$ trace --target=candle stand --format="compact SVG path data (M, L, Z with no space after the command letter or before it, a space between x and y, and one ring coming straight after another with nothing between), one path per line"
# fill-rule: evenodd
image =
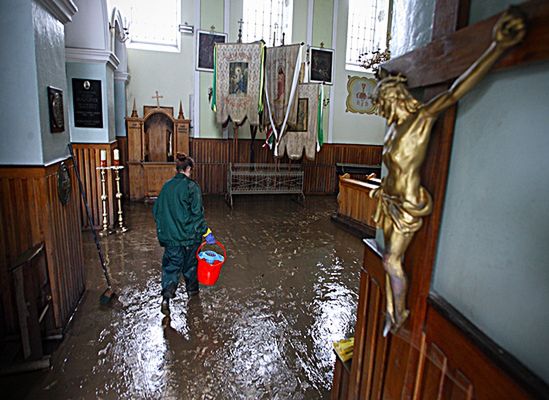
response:
M102 237L108 236L114 232L109 229L107 205L106 181L106 171L111 167L104 166L102 162L100 167L95 168L100 171L101 179L101 190L102 212L102 229L97 233Z
M118 210L118 228L116 228L116 233L123 233L128 231L128 228L124 225L122 205L122 196L120 184L120 172L125 166L116 165L111 167L115 172L116 190L116 194L115 196L117 200ZM116 163L116 159L115 162Z

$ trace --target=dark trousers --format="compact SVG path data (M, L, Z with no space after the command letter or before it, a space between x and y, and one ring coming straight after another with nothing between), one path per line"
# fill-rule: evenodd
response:
M197 266L198 262L196 258L196 252L200 243L188 246L173 246L165 247L162 263L162 296L166 298L173 298L182 274L186 285L186 291L189 293L197 292L199 289L197 274Z

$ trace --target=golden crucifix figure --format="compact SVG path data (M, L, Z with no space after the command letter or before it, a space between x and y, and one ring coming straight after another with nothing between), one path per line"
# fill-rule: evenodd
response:
M432 200L430 195L420 182L420 169L425 158L433 124L440 113L457 102L482 79L497 60L506 50L520 42L525 34L525 20L515 9L510 9L502 15L494 27L492 44L453 84L448 91L442 93L423 105L408 92L403 76L389 76L379 82L373 96L380 115L388 120L388 129L384 138L383 159L387 172L379 188L371 192L371 197L377 199L377 207L374 217L377 227L383 229L385 244L383 263L386 274L386 290L387 310L384 335L390 330L395 334L410 314L406 307L407 279L402 265L405 252L415 234L422 226L422 218L430 214L432 210Z

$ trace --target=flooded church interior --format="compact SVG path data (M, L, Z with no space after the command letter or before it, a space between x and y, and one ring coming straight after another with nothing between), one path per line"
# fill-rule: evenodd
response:
M547 266L549 171L549 1L543 0L179 0L1 0L2 128L0 152L0 384L2 399L332 399L549 399L549 270Z

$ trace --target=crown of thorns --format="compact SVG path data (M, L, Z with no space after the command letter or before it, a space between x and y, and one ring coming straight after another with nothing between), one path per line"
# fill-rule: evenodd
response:
M385 77L380 80L376 86L375 90L373 94L373 98L377 100L382 89L393 87L399 84L407 84L407 79L404 75L400 74L394 75L390 75Z
M400 74L394 75L390 75L384 78L379 81L378 86L394 85L396 84L405 83L407 82L407 78L403 75L399 73Z

